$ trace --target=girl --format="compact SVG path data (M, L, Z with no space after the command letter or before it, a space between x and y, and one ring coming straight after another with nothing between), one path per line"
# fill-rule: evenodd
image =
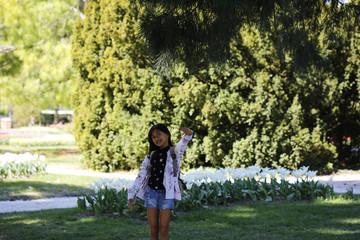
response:
M148 222L150 227L150 239L152 240L159 239L158 236L159 232L162 240L169 240L169 226L171 214L171 211L174 207L174 200L181 200L181 196L178 184L178 177L180 170L180 158L183 155L188 143L192 138L192 132L190 129L182 127L178 129L184 133L182 138L174 148L178 164L176 177L174 177L173 170L173 161L169 150L172 145L171 140L171 135L167 127L163 124L156 124L150 130L148 135L149 147L149 154L142 163L140 171L133 185L128 191L128 196L129 206L132 211L135 206L133 199L135 194L140 198L145 200L145 206L147 209ZM150 154L151 156L151 163L150 160Z

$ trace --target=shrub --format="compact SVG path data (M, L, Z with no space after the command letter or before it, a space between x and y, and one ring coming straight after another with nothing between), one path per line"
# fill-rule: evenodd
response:
M121 169L137 169L148 152L146 138L147 132L153 124L161 122L173 129L183 126L191 128L195 132L195 137L188 147L182 164L185 169L202 166L224 167L229 166L237 167L257 164L263 167L278 167L282 166L292 169L307 165L314 169L323 170L328 163L338 165L338 158L342 161L347 158L341 138L350 135L354 140L354 147L358 147L360 126L358 121L360 114L358 84L358 48L355 43L359 41L358 29L350 31L344 43L336 43L341 45L341 49L349 49L343 53L338 53L339 46L324 46L323 51L332 63L327 71L310 67L306 73L295 73L293 61L287 57L279 58L277 52L268 36L248 26L240 29L238 38L230 44L231 56L222 66L211 66L191 75L181 62L167 72L166 76L158 76L153 70L154 61L138 31L140 14L143 10L139 5L124 1L99 0L101 1L87 1L85 9L86 18L78 20L74 27L74 34L72 39L73 61L80 74L73 99L75 137L87 165L95 170L110 171ZM180 134L173 131L173 142L180 140Z

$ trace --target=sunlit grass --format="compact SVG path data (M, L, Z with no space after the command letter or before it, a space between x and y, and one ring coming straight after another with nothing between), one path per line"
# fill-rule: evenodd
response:
M61 128L43 127L37 126L35 127L23 127L7 129L0 129L0 132L9 132L13 133L18 132L23 132L38 133L57 134L67 134L71 133L71 129L65 128Z
M360 228L360 218L358 219L342 219L338 221L338 223L349 224L355 224L359 225Z
M7 152L18 153L23 153L27 152L34 153L42 154L53 153L61 152L66 150L70 150L77 151L77 149L78 149L76 145L68 146L60 146L62 145L56 146L34 146L30 147L14 146L4 145L0 145L0 154L3 154Z
M76 170L83 170L85 167L82 162L81 159L81 155L79 154L73 153L75 154L55 155L48 155L46 158L47 163L48 167L57 168L67 169Z
M339 229L334 229L326 228L327 227L316 230L316 231L321 234L330 234L336 236L336 235L340 236L347 235L355 235L360 236L360 230L356 230L352 231Z

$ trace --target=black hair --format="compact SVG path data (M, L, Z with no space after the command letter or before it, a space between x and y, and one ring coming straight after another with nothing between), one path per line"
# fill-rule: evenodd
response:
M152 139L152 132L156 129L168 135L169 136L168 139L169 146L173 146L172 142L171 141L171 134L167 127L163 124L159 123L151 127L151 128L148 135L149 147L149 153L155 150L159 150L160 148L154 144L153 140Z

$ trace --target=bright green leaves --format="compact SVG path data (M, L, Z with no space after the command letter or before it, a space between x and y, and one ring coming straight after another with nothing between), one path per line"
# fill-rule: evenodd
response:
M7 46L9 50L5 52L0 51L0 64L1 72L0 81L2 92L2 102L6 104L15 104L19 110L17 113L15 107L14 117L20 124L25 118L28 124L30 116L39 117L38 111L47 108L70 108L70 100L73 90L76 73L72 67L70 37L72 34L72 27L77 17L80 13L77 8L80 1L73 0L59 1L60 0L46 1L35 1L31 0L23 1L8 0L0 2L0 22L2 31L0 41L1 50L3 50L3 46ZM26 114L20 113L26 109L34 109Z

